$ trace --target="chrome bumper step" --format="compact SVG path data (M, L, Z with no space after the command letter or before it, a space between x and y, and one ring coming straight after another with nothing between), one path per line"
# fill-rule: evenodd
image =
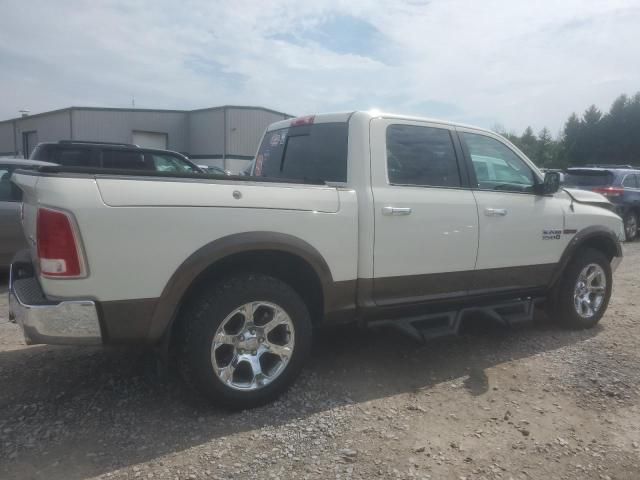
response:
M33 275L33 269L30 264L25 263L21 260L12 262L9 280L9 316L10 320L21 325L27 345L42 344L81 345L102 345L101 329L95 302L90 300L76 300L52 301L47 299L43 292L37 279Z

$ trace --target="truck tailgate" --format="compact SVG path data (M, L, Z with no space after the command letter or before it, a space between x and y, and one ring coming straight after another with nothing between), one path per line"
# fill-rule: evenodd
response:
M103 178L97 177L96 181L104 204L115 207L154 206L252 208L299 210L335 213L340 209L339 198L336 188L325 186L275 183L190 181L167 179L162 180L154 179L150 181L145 179Z

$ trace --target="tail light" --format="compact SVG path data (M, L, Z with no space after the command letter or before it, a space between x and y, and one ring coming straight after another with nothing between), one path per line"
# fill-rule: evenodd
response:
M597 188L594 188L593 191L601 194L608 197L617 197L621 196L624 192L624 189L619 187L601 187Z
M37 250L41 275L46 277L61 278L78 278L86 275L86 269L75 224L70 214L63 212L46 208L39 208L37 218Z

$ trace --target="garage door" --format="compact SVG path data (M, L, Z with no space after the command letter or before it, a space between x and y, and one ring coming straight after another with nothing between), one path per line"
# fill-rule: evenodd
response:
M167 147L167 133L154 132L132 131L133 143L141 147L147 148L166 149Z

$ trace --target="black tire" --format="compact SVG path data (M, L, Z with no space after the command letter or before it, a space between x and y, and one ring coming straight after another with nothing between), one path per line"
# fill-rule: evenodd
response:
M270 402L283 393L293 382L299 374L311 349L312 324L307 307L302 299L290 286L275 278L260 274L245 274L225 279L208 290L202 290L192 298L178 319L180 328L177 340L177 349L180 371L187 384L197 389L215 404L234 410L253 408ZM271 302L282 308L290 318L294 328L295 340L290 357L280 374L269 384L254 390L237 390L224 383L214 371L211 353L213 339L219 326L234 310L247 303L257 301Z
M594 327L600 320L606 311L612 291L612 272L610 263L606 256L598 250L590 248L585 248L576 252L564 271L559 285L550 301L549 313L552 318L566 327L573 329L584 329ZM574 294L581 273L584 268L593 264L600 266L606 279L606 285L603 299L598 309L589 317L581 316L574 305Z
M624 216L625 240L628 242L633 241L637 237L638 227L638 218L637 214L633 211L628 211Z

